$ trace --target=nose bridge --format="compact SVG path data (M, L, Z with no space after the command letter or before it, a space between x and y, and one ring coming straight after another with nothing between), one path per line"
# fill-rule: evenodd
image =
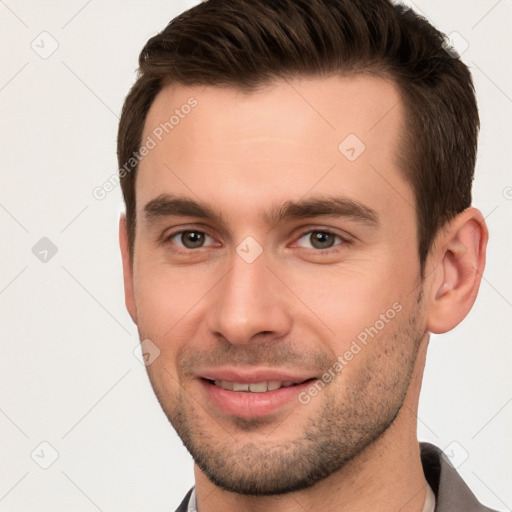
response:
M231 268L216 288L211 307L209 326L212 333L222 335L229 343L240 344L250 343L254 336L261 333L272 334L277 337L284 335L291 325L290 311L286 307L286 297L276 278L268 267L269 261L263 254L252 261L237 253L233 254Z

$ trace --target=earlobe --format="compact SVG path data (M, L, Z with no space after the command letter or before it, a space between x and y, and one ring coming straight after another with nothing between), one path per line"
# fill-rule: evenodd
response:
M451 330L466 317L475 302L485 264L485 254L488 237L488 233L484 218L479 210L471 207L465 210L450 222L449 226L438 235L434 257L435 270L431 281L430 298L428 309L428 320L427 329L433 333L442 333Z
M137 318L134 294L133 277L133 262L130 254L126 218L124 213L120 215L119 228L119 241L122 259L124 288L125 294L125 305L134 323L137 324Z

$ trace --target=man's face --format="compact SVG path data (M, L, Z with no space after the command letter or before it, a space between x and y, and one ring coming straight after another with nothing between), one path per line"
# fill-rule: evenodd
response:
M146 369L163 409L203 472L218 486L244 494L275 494L306 487L338 470L384 432L399 412L407 391L420 341L425 338L425 315L420 293L414 194L396 164L404 111L396 88L385 79L358 77L280 81L257 92L246 93L230 88L173 86L160 91L147 116L142 142L149 136L158 143L140 163L136 185L137 217L132 290L128 286L127 303L142 340L149 339L161 352ZM177 108L178 112L167 135L160 125L168 121ZM193 97L194 108L181 108Z

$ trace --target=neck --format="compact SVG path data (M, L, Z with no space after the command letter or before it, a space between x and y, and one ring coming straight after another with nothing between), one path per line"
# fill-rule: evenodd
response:
M419 512L423 510L426 494L425 487L426 483L421 462L419 446L416 433L418 402L428 340L425 335L420 347L406 397L402 407L391 426L375 441L337 472L309 488L279 496L248 496L232 493L216 487L196 465L195 468L196 492L199 512L213 512L219 510L230 512L242 510L249 512L261 512L272 510L283 512L302 512L309 510L346 512L373 511Z

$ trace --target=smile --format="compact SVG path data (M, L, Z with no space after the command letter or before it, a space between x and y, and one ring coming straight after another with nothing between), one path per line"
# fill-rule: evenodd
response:
M213 384L223 389L238 392L243 392L262 393L279 389L283 387L290 387L299 384L298 382L286 381L287 382L275 381L266 381L251 383L243 383L218 380L213 380Z
M264 417L273 414L282 413L298 405L297 396L308 387L315 378L289 375L262 375L252 374L242 375L238 372L221 372L225 375L211 375L212 371L207 375L197 379L207 399L205 403L216 414L246 418Z

